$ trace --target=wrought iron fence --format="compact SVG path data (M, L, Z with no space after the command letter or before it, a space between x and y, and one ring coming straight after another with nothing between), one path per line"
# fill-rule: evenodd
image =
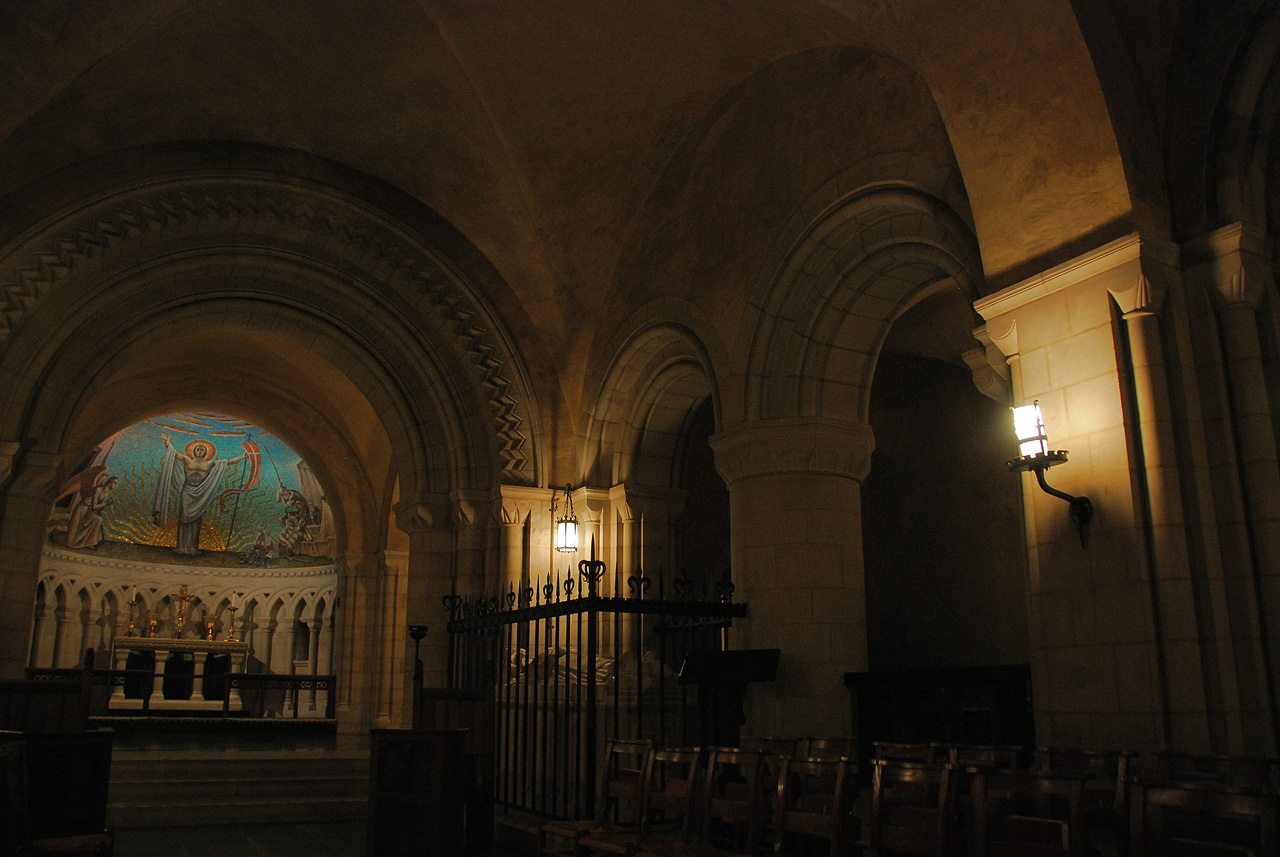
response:
M734 587L726 575L706 592L685 576L655 581L641 574L627 579L625 595L618 580L611 596L598 592L606 570L604 562L583 560L562 579L547 578L541 586L509 587L506 593L471 599L455 595L444 598L449 615L449 685L453 688L492 688L497 717L495 729L496 799L499 804L553 817L582 817L594 814L593 771L607 738L647 738L667 747L696 743L698 727L697 689L679 680L680 667L691 653L724 650L727 630L733 618L746 616L745 605L732 603Z

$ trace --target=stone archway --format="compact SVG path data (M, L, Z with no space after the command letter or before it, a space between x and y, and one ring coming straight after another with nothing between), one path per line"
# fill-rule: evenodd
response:
M614 350L599 361L602 371L592 380L595 406L588 415L582 469L588 481L609 489L609 503L618 533L614 576L622 580L643 567L646 573L676 574L675 528L686 498L680 487L680 461L692 419L707 402L717 416L721 410L719 378L727 362L712 325L695 306L673 298L643 307L625 323L609 346Z
M0 324L0 551L15 604L34 597L41 517L69 464L106 431L166 405L231 405L270 420L300 446L330 444L343 451L324 475L339 490L333 506L341 521L342 661L350 726L369 722L374 679L363 666L373 663L378 642L359 632L381 608L377 596L393 481L401 485L400 522L449 529L450 515L424 516L419 510L449 503L449 493L533 482L539 470L534 399L499 321L479 301L458 269L413 228L345 191L295 176L240 169L190 170L120 183L39 223L0 256L3 309ZM419 601L449 560L441 551L410 549L410 595ZM14 612L0 629L6 652L22 653L31 620ZM406 604L397 604L400 615L379 620L403 625ZM0 667L13 674L22 667L15 656ZM404 666L400 655L383 659L390 670Z
M845 728L836 713L847 708L841 673L867 669L866 604L861 523L861 483L869 471L875 441L867 420L869 393L879 353L893 322L923 297L942 286L957 287L969 301L981 294L981 260L955 176L905 159L896 174L883 172L883 161L864 164L829 182L790 222L754 287L737 354L737 379L743 384L742 408L713 440L717 466L731 489L734 576L750 604L767 604L743 625L747 646L784 650L779 681L756 694L751 722L758 735L811 730L811 734L836 734Z

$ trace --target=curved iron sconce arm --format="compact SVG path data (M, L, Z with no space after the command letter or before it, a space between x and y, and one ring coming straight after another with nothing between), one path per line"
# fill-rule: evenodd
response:
M1093 507L1091 502L1086 496L1075 496L1049 486L1043 472L1050 467L1067 461L1067 452L1063 449L1009 460L1008 465L1010 470L1016 472L1034 471L1038 482L1043 492L1069 502L1069 518L1077 527L1082 547L1086 545L1086 528L1093 515Z

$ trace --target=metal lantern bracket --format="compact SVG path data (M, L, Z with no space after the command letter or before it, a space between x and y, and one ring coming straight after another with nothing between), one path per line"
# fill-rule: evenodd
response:
M1042 490L1046 493L1069 502L1069 518L1077 527L1082 547L1085 547L1087 525L1093 516L1093 507L1091 502L1086 496L1075 496L1054 488L1047 484L1044 473L1048 468L1068 461L1068 453L1064 450L1054 450L1038 454L1023 456L1007 462L1009 469L1014 472L1033 471Z

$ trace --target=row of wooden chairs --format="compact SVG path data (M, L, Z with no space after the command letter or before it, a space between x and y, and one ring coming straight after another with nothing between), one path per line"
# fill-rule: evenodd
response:
M1020 855L1062 855L1084 857L1097 851L1087 835L1092 818L1086 796L1092 778L1089 770L1056 771L975 767L963 768L949 761L917 761L878 759L874 763L872 802L866 845L873 856L886 852L938 857L968 853L978 857ZM1117 787L1127 801L1121 811L1101 818L1117 822L1112 848L1127 849L1130 857L1176 854L1180 857L1219 857L1250 854L1276 857L1276 829L1280 795L1211 781L1154 781L1122 773Z
M732 748L657 749L648 742L617 740L608 742L598 782L595 818L583 821L553 821L542 825L540 848L543 855L623 855L627 857L723 857L756 853L798 854L817 842L833 855L853 854L859 828L852 807L857 791L852 763L847 759L800 758ZM623 804L630 804L634 813L627 822L618 821Z
M1019 746L981 746L934 743L907 743L873 742L874 758L905 761L946 762L963 767L978 766L1013 770L1028 769L1054 773L1080 773L1089 777L1117 781L1137 772L1138 756L1137 752L1118 750L1104 751L1049 747L1038 747L1032 755ZM1141 775L1149 780L1167 782L1208 783L1269 793L1280 792L1280 758L1193 753L1182 751L1159 751L1151 755L1152 764L1142 766Z

